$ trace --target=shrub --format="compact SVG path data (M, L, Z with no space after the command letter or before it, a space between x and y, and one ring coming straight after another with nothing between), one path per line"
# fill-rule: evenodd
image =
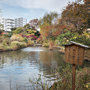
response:
M10 40L15 41L23 41L23 37L22 36L18 34L14 34L10 39Z
M83 44L90 46L90 38L87 38L86 42Z
M42 41L42 36L41 34L37 40L37 42L42 44L43 40Z
M60 41L56 39L54 42L54 46L55 44L56 46L60 44L57 43Z
M27 43L28 43L28 41L26 37L24 37L23 41Z
M42 46L47 47L49 47L49 43L45 43L45 41Z
M20 42L16 41L12 41L14 42L11 42L11 47L12 49L16 49L21 48L25 46L25 43Z
M7 45L0 44L0 49L4 50L11 49L10 46L5 46Z
M46 43L48 43L48 40L43 41Z
M0 49L3 49L3 44L0 44Z
M54 83L49 90L71 90L72 88L72 70L70 65L67 66L67 67L63 69L64 68L62 68L57 69L58 72L60 69L62 70L62 73L57 72L59 73L59 78L55 79L57 80L61 80L59 81ZM84 69L76 70L76 79L75 86L75 90L89 90L90 88L89 84L90 86L90 68L82 68Z
M23 28L21 27L19 28L18 28L12 32L16 33L14 34L18 34L22 32L23 30Z
M4 40L3 40L2 44L5 45L9 45L10 43L8 39Z
M8 34L4 34L4 37L7 38L8 36Z
M90 88L90 87L87 89L88 88L84 86L87 85L89 82L90 84L90 68L88 68L84 67L86 68L81 69L83 70L77 71L76 80L76 90L89 90Z
M28 40L28 45L33 45L34 43L34 41L30 40Z

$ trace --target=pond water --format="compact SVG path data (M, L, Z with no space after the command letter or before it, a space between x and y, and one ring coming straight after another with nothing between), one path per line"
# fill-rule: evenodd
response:
M65 60L65 59L64 55L59 53L58 51L59 50L55 48L54 50L48 50L48 48L42 47L28 47L20 50L7 52L0 52L0 90L33 90L35 89L31 89L32 85L29 81L30 80L35 81L38 76L41 75L41 80L45 82L46 81L51 85L53 82L55 78L54 73L56 67L61 66L66 64L64 60ZM83 66L90 66L90 63L85 62ZM18 88L20 89L17 89ZM21 89L22 88L24 89Z

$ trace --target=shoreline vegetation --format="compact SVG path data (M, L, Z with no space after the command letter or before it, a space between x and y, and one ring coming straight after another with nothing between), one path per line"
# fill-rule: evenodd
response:
M31 45L33 46L34 44L34 40L37 40L37 44L38 43L42 44L43 47L49 47L50 50L54 50L52 49L54 48L58 48L59 53L64 54L65 54L65 49L63 45L67 44L71 41L72 41L83 44L89 46L90 46L90 12L89 8L90 0L85 0L82 5L82 1L83 0L80 0L81 2L74 2L68 3L68 5L62 11L60 19L57 12L44 13L46 14L40 19L41 20L35 19L31 20L30 22L23 27L17 28L12 28L12 30L10 33L4 34L2 36L2 32L0 29L0 51L10 51L19 50L19 49L27 47ZM58 72L60 77L56 79L59 80L57 79L61 79L61 80L55 83L51 86L52 87L46 90L70 90L71 90L72 85L72 71L70 63L69 65L67 64L68 65L61 69L60 69L56 72L58 75ZM82 67L84 68L79 68L79 70L76 70L76 89L74 90L90 90L90 67ZM85 50L84 59L90 61L90 49L86 49L88 50ZM35 29L35 27L39 27L40 28L40 32ZM47 89L46 88L46 87L42 89L45 90ZM62 73L59 71L62 70ZM39 77L38 82L40 79ZM34 25L31 24L33 23ZM51 45L49 44L51 43ZM62 65L61 67L63 67ZM42 84L41 86L43 86ZM49 46L50 45L50 48ZM52 47L53 45L53 48Z
M0 49L0 53L1 52L14 51L19 50L23 48L29 47L30 46L34 46L34 42L33 40L31 44L21 45L16 46L12 49L8 48L10 49L6 48L8 49ZM52 49L49 48L49 45L45 46L44 45L40 45L43 47L47 47L51 50L53 50L53 48L58 48L58 52L62 54L65 54L65 48L62 46L55 46L51 47ZM86 49L84 55L84 60L89 61L90 61L90 56L89 58L90 53L90 49ZM20 43L20 42L19 41L19 43Z
M56 77L53 84L49 87L47 83L46 84L47 81L42 82L41 78L41 74L37 79L36 77L36 81L35 82L30 79L29 78L29 82L34 83L32 84L38 85L36 86L43 88L41 90L71 90L72 88L72 65L71 64L67 64L64 66L62 66L55 69L54 76ZM90 90L90 67L82 67L84 68L80 67L77 66L76 71L76 85L75 83L76 89L74 90ZM38 89L33 89L35 90L39 90L41 89L36 88Z
M13 51L19 50L23 48L25 48L31 46L35 46L33 45L27 45L29 46L19 47L21 48L9 49L0 49L0 53L1 52Z
M30 46L34 46L34 39L33 41L31 40L27 40L25 37L26 41L13 40L12 38L11 42L9 39L9 41L5 41L5 39L0 45L0 52L14 51L19 50L23 48L29 47ZM58 52L62 54L65 54L65 48L62 46L58 46L57 44L57 46L52 44L54 43L52 41L51 43L47 43L49 44L45 43L41 44L42 47L47 47L51 50L53 50L53 48L58 48ZM90 53L90 49L86 49L84 55L84 60L90 61L90 55L89 57ZM10 43L8 46L7 43ZM19 36L19 38L20 38L20 37Z
M68 66L66 66L63 68L61 68L62 72L62 73L59 72L60 68L59 70L54 70L56 71L55 74L58 75L59 79L58 77L56 80L60 80L61 81L54 82L53 85L50 86L52 87L45 89L46 88L44 85L43 90L61 90L59 89L66 90L70 90L72 85L71 84L72 80L71 78L72 74L71 76L72 72L71 67L69 64ZM17 50L30 46L34 46L34 40L23 38L22 39L20 35L18 39L17 36L18 35L14 35L13 37L12 35L12 39L11 37L9 41L9 39L7 40L4 39L0 45L0 50L5 51L13 51ZM84 66L84 68L76 71L77 75L76 76L76 81L77 79L76 84L76 90L81 90L79 89L85 90L89 90L90 88L90 68L88 67L85 68ZM65 48L62 46L57 45L53 44L50 46L53 46L54 50L56 48L58 48L59 53L65 54ZM48 47L49 50L49 44L51 43L46 44L48 43L44 44L43 42L42 46L44 47ZM85 51L86 55L90 55L89 52L90 54L90 52L87 48L87 51ZM43 86L43 85L44 84L40 85Z
M71 90L72 88L72 69L70 65L67 65L66 68L62 68L62 72L61 75L58 71L59 75L59 77L60 77L58 82L54 82L54 84L47 90ZM84 69L80 68L79 70L76 70L76 85L75 83L76 89L74 90L90 90L90 68L86 67L82 68ZM58 80L57 78L56 80Z

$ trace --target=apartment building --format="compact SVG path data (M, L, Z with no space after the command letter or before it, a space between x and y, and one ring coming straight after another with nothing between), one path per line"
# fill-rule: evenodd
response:
M15 21L15 26L16 28L21 27L22 27L27 24L27 19L25 18L16 18L14 19Z
M0 29L2 29L6 31L11 31L11 28L17 27L15 28L22 27L26 24L27 24L27 19L23 18L9 19L11 18L2 18L4 17L0 18L0 24L1 24L5 27L0 27Z
M0 24L4 25L2 26L4 27L0 29L4 29L6 31L10 31L12 30L10 29L15 27L14 20L13 19L5 18L0 18Z

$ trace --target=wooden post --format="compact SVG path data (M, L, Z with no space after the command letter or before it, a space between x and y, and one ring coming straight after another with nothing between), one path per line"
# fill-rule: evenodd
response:
M72 90L75 90L75 80L76 70L76 66L77 65L73 64L72 69Z
M77 43L73 41L69 41L71 42L71 44L65 45L65 59L66 63L74 64L72 66L72 90L75 90L75 81L76 69L76 65L82 65L83 64L83 60L85 48L90 48L89 46L84 45Z
M51 40L49 47L50 50L53 50L53 42Z

